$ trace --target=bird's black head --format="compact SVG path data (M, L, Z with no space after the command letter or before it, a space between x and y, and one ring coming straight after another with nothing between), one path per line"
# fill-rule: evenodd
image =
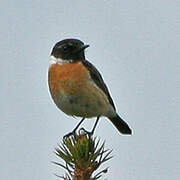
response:
M54 56L56 58L60 58L61 60L70 61L75 61L84 60L85 58L84 49L90 46L88 45L83 45L85 44L81 41L77 39L65 39L55 44L51 53L51 56Z

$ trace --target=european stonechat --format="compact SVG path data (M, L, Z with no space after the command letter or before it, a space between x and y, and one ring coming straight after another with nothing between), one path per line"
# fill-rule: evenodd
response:
M84 50L90 45L86 45L81 41L77 39L65 39L55 44L52 50L49 61L49 65L48 80L50 92L53 99L58 108L68 115L73 116L81 117L83 118L73 131L74 133L85 118L89 118L98 117L91 133L93 133L96 126L100 117L103 116L107 117L114 125L120 133L125 134L133 134L127 123L123 121L119 115L117 114L116 109L107 87L101 75L97 69L90 62L86 60Z

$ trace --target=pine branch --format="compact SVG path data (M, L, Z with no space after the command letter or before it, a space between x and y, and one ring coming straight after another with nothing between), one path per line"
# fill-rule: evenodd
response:
M95 175L93 177L93 173L105 162L111 158L110 153L113 152L109 150L105 150L105 141L100 147L100 140L98 140L89 135L86 131L82 130L77 134L77 133L66 138L63 141L55 150L55 154L59 157L64 160L65 164L65 165L55 162L53 163L55 164L66 170L66 174L63 176L56 176L58 177L65 180L96 180L100 178L104 173L107 173L107 168L99 172Z

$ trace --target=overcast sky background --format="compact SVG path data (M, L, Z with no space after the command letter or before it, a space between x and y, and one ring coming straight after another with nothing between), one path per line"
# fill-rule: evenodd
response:
M47 83L48 60L52 47L56 42L65 38L78 38L91 46L86 51L86 58L94 64L102 74L109 88L119 114L127 121L134 131L133 136L121 136L118 132L106 118L102 118L96 131L96 135L106 142L106 147L113 150L113 157L104 167L110 167L108 173L104 175L102 179L115 180L178 180L180 176L180 2L176 0L157 0L151 1L135 0L78 0L74 1L60 0L33 1L27 0L21 0L15 1L7 0L1 2L0 20L1 24L0 33L0 80L1 84L0 91L0 175L0 180L50 180L57 179L52 173L63 175L65 170L56 167L50 161L61 161L53 154L54 149L61 140L63 135L73 129L79 121L67 116L58 110L49 95ZM88 120L82 125L90 130L93 121Z

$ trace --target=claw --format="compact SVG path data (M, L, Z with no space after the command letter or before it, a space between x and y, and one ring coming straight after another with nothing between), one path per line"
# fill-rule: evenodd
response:
M64 140L70 137L70 136L74 136L75 134L75 132L73 131L63 136L63 140Z
M88 134L89 137L93 135L93 132L92 131L90 132L86 130L83 128L82 127L79 131L79 134L83 135L84 134Z

